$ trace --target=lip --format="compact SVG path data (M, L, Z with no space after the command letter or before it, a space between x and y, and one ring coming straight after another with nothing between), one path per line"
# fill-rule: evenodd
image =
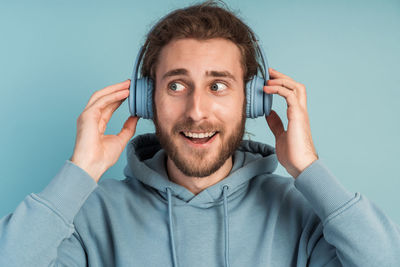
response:
M182 134L179 134L185 141L188 144L193 147L198 148L206 148L211 146L211 145L219 134L219 132L215 133L212 138L205 143L201 144L197 144L192 142Z

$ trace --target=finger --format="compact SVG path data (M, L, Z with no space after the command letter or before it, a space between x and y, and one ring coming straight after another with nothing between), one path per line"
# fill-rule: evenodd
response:
M284 127L282 122L280 118L274 110L271 110L270 114L267 116L266 117L267 122L271 130L275 137L276 138L278 138L284 130Z
M293 106L298 106L299 102L293 90L291 90L285 87L279 86L264 86L263 88L264 92L265 92L269 94L278 94L283 97L285 97L288 107Z
M116 91L123 90L129 88L130 84L130 80L128 79L125 81L109 86L97 91L92 95L87 104L86 107L88 107L90 106L100 98L105 95L107 95Z
M126 99L126 98L111 104L104 109L102 113L102 116L106 117L104 118L109 118L121 105Z
M266 84L271 86L274 85L278 85L293 90L302 105L306 106L306 90L305 85L295 81L286 79L278 78L279 79L268 80Z
M282 73L281 73L274 69L270 68L268 69L269 71L269 73L271 77L280 78L285 78L290 80L294 80L292 78Z
M120 133L117 134L118 137L120 137L124 145L124 147L127 143L133 136L135 134L136 128L137 123L139 119L139 117L135 116L136 117L130 116L125 122L122 129L121 129Z
M122 100L128 97L129 93L129 90L127 89L123 89L125 90L116 91L107 95L105 95L101 97L90 106L86 109L96 109L100 111L102 111L109 105Z
M89 109L91 108L96 109L100 114L100 119L98 125L99 132L103 135L105 131L108 123L113 113L126 98L129 94L129 90L125 90L123 91L118 91L105 96L104 96L94 103L92 105Z
M107 124L115 110L118 109L125 99L123 99L119 101L110 105L104 109L104 110L101 114L101 116L99 124L99 131L102 135L105 132Z
M300 85L301 84L293 80L289 80L284 78L276 78L278 79L268 80L267 83L269 85L278 85L289 88L289 89L298 90Z
M102 112L102 116L103 116L108 120L112 115L115 111L115 110L119 108L120 105L124 102L126 98L124 98L117 102L111 104L104 108L104 110ZM129 94L128 95L129 97Z

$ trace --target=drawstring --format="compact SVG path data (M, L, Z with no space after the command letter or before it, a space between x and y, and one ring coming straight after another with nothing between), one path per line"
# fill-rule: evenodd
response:
M225 245L225 267L229 267L229 236L228 215L227 198L226 193L228 189L228 185L224 185L223 188L223 192L224 214L224 223ZM168 213L169 223L170 241L172 252L173 265L174 267L178 267L176 256L175 244L173 230L172 206L171 195L171 188L167 186L166 191L167 189L168 201Z
M227 199L226 192L229 186L225 185L223 187L224 209L224 221L225 239L225 266L228 267L229 267L229 236L228 217Z
M169 223L170 241L171 245L173 261L173 265L174 267L178 267L176 256L175 244L174 239L173 227L172 210L171 196L171 192L169 187L167 187L168 203L168 207Z

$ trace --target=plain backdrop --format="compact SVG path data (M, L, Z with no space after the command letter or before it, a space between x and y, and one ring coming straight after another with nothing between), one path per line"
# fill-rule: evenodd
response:
M226 0L227 5L254 30L261 40L270 66L306 85L308 106L312 135L319 157L344 186L353 192L360 192L377 205L396 222L400 223L399 195L400 107L400 1L258 1ZM160 17L173 10L197 2L173 0L123 1L43 1L6 1L0 0L0 218L13 211L28 194L40 192L50 181L73 152L76 132L76 121L93 92L131 77L134 60L147 32ZM246 121L246 138L275 145L275 140L264 117ZM130 114L126 100L111 118L106 134L117 134ZM126 155L124 150L118 162L103 175L102 179L123 179L123 169L126 163ZM286 103L282 97L274 95L273 109L278 113L287 128ZM151 121L141 119L135 135L155 131ZM276 172L284 176L290 176L280 164Z

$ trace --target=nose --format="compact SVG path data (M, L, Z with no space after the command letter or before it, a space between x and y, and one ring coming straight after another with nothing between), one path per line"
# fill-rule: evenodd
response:
M188 96L187 102L186 105L186 116L191 118L194 121L200 121L208 118L212 108L212 102L207 93L206 89L200 88L195 88Z

